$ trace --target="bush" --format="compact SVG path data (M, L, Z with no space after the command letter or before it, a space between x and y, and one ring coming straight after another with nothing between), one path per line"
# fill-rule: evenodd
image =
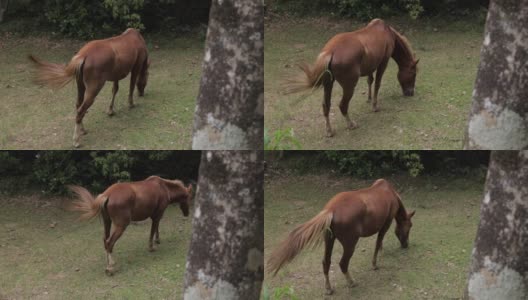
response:
M412 151L325 151L324 156L331 162L337 165L340 171L347 174L364 178L368 178L381 175L388 172L395 172L401 170L407 171L411 176L416 177L423 169L419 154Z
M489 0L469 0L465 1L449 0L346 0L316 0L312 1L300 0L276 0L267 5L279 11L285 11L299 15L327 13L329 12L343 16L357 18L363 20L370 20L373 18L387 17L393 15L406 14L415 19L424 14L432 15L441 14L457 14L466 15L477 8L488 6Z
M295 138L293 129L290 128L285 130L277 130L270 136L267 129L264 130L264 150L298 150L302 148L298 140Z

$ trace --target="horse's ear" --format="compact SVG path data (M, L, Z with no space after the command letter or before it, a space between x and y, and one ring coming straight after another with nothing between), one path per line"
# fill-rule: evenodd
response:
M408 214L408 217L409 219L413 217L415 213L415 210L412 211L412 212Z
M420 60L421 59L417 59L414 63L415 67L417 65Z
M192 193L193 187L192 189L192 184L189 184L187 188L187 191L190 195Z

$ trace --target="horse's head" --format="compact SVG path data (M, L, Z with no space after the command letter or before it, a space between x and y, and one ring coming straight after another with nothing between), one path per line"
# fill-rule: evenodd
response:
M397 77L402 89L404 96L413 96L414 94L415 83L417 70L417 65L419 61L413 59L411 63L406 66L400 67L398 73Z
M405 212L405 218L401 220L397 221L397 225L395 231L395 233L399 240L402 248L408 248L409 233L412 226L411 218L415 215L415 211L413 211L410 213Z
M149 59L148 58L140 74L137 82L137 86L139 94L139 96L144 96L144 91L148 81L149 73L148 69L149 69L151 60Z
M189 209L191 204L192 198L193 192L192 194L193 189L191 184L189 184L188 187L184 188L185 190L185 194L182 198L182 201L179 202L180 208L184 216L187 217L189 214Z

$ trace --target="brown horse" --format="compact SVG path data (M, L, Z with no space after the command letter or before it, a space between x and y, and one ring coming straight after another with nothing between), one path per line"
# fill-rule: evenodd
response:
M140 221L151 217L152 223L149 241L149 251L154 251L153 242L154 234L156 244L160 243L158 226L165 210L170 203L178 203L184 216L188 216L190 203L192 195L192 185L185 187L181 181L164 179L156 176L152 176L142 181L123 183L117 183L109 187L101 194L94 198L90 192L81 186L69 186L70 190L76 194L78 198L69 209L83 213L79 218L85 220L92 219L100 213L104 222L104 245L107 256L107 263L106 274L113 275L115 263L111 255L115 244L131 221Z
M347 123L347 129L353 129L358 125L348 117L348 107L358 80L362 76L368 76L368 84L369 88L368 101L372 99L371 87L374 80L374 72L376 72L374 95L372 105L375 112L379 111L378 100L378 93L384 72L391 56L399 66L398 77L404 96L413 96L418 62L406 38L380 19L374 19L365 27L356 31L338 34L328 41L318 56L315 65L301 64L300 68L305 72L300 77L285 81L285 93L293 93L312 88L324 87L323 111L326 121L327 136L330 137L334 135L329 119L329 114L331 102L331 95L334 81L338 82L344 91L339 107Z
M403 248L407 248L410 228L412 227L411 219L415 212L407 213L398 194L393 188L390 183L383 179L378 179L371 187L337 194L327 203L322 211L309 221L295 228L279 245L272 253L267 262L268 272L273 272L274 276L282 266L289 262L307 245L316 245L324 239L325 245L325 252L323 262L323 269L325 277L326 293L331 295L332 291L328 276L331 260L332 250L336 237L343 247L343 254L339 265L350 287L355 285L348 272L348 266L359 238L371 236L378 233L372 264L374 269L378 269L376 263L378 251L382 248L382 242L385 234L391 225L393 219L396 219L396 228L395 232Z
M73 139L74 148L80 146L79 139L81 134L86 134L82 121L87 111L104 85L106 81L113 81L112 100L107 113L111 116L115 113L113 109L115 97L119 87L117 82L131 73L129 95L128 99L130 108L134 106L133 99L133 93L137 84L139 96L143 96L148 79L148 70L150 63L145 42L142 36L137 30L130 28L118 36L102 40L97 40L87 43L71 60L68 65L57 64L41 61L32 55L28 56L38 69L36 80L37 84L47 85L55 89L62 88L75 77L77 84L78 93L76 107L76 118Z

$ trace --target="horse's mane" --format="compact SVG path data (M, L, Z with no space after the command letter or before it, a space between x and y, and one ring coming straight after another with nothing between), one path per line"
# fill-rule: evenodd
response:
M394 29L392 26L389 26L390 30L395 34L396 40L402 47L402 48L406 53L407 51L408 56L412 58L413 60L415 57L415 55L413 50L407 38Z

